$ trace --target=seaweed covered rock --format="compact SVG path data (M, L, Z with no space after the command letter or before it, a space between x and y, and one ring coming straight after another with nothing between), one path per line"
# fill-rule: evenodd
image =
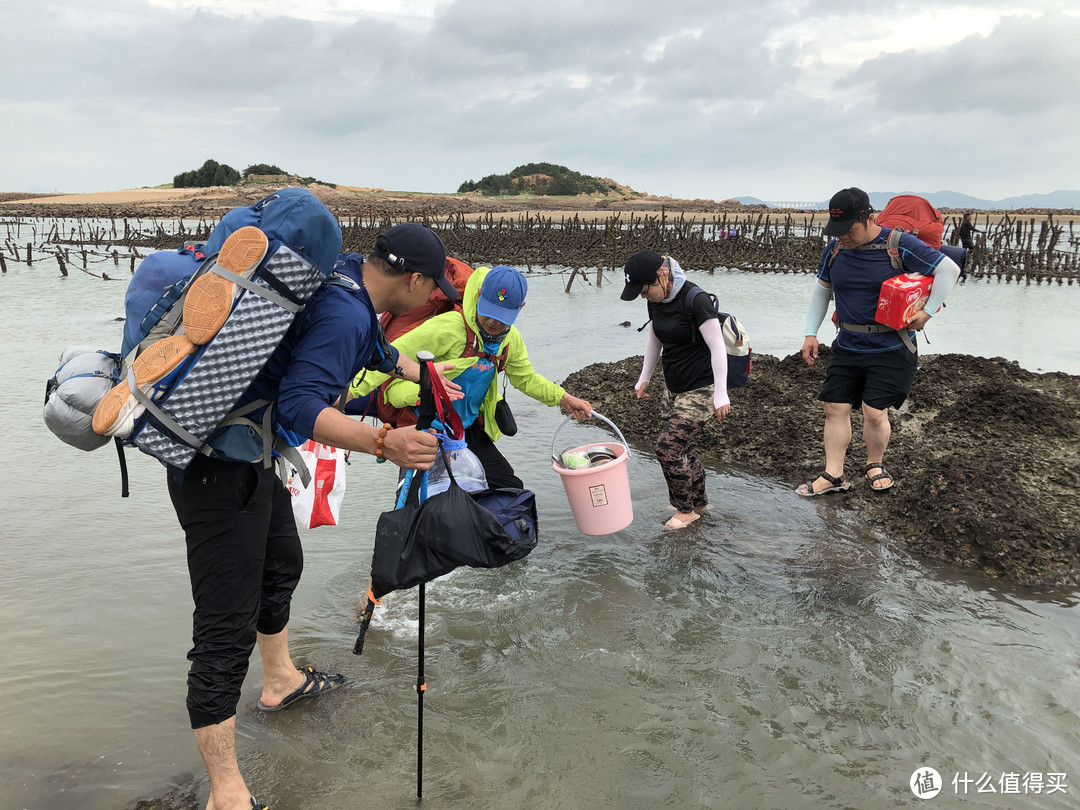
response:
M1080 377L1057 372L1036 375L1004 359L948 354L920 357L920 369L906 404L889 415L893 429L886 462L898 482L888 493L872 493L861 479L865 456L859 411L853 412L854 437L848 455L847 474L856 484L850 492L829 497L875 521L885 533L903 541L913 553L970 568L1023 585L1080 585L1080 454ZM815 476L823 468L823 408L816 398L831 353L824 345L818 363L808 367L797 353L781 360L756 354L749 385L730 393L734 409L726 420L709 422L701 446L702 453L751 473L786 480L793 486ZM637 400L632 389L643 360L637 356L613 363L591 365L567 377L569 390L589 390L592 405L619 424L628 437L642 443L654 442L661 425L659 405L664 388L661 370L655 373L647 399Z

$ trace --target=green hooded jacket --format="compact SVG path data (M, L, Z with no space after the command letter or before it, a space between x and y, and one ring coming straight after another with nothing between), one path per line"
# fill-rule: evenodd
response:
M477 356L462 358L467 344L467 334L461 313L455 310L429 319L395 340L392 345L405 355L415 360L419 351L427 350L433 354L436 362L453 362L456 366L445 375L451 380L478 360ZM505 371L510 384L519 391L548 406L558 405L566 391L537 373L528 358L527 348L516 326L512 326L499 348L499 354L506 353ZM463 314L480 341L476 312L481 284L491 267L480 267L469 277L462 299ZM399 379L388 385L385 392L386 402L395 407L415 406L419 396L419 384ZM480 408L485 432L494 442L502 435L496 424L493 411L501 397L496 373ZM356 377L349 391L355 396L365 396L391 377L386 374L368 371Z

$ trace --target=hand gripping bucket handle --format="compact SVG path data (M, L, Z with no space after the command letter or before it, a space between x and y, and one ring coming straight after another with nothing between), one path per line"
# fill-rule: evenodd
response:
M592 416L600 419L609 425L618 435L621 442L615 459L595 467L573 469L563 468L555 454L555 443L559 432L573 417L568 417L557 429L553 438L551 454L553 469L560 475L576 525L584 535L604 535L619 531L627 527L633 519L628 473L629 448L620 430L608 419L594 410ZM601 446L611 447L610 442L583 446L584 450Z
M598 412L593 409L591 418L597 418L601 420L611 427L618 436L624 448L626 448L626 454L629 458L629 448L623 435L617 426L610 420ZM573 421L573 416L568 416L559 426L555 432L552 443L551 454L553 461L558 461L558 457L555 453L556 440L559 432L568 423Z

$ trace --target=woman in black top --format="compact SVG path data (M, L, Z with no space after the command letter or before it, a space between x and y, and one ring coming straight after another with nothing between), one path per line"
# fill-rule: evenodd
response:
M686 280L684 272L674 259L652 251L642 251L630 257L625 266L625 286L621 298L630 301L640 296L648 302L649 323L643 368L635 389L638 398L648 397L646 390L658 359L662 356L666 389L661 408L665 423L658 439L656 450L668 487L670 503L677 511L664 525L670 529L683 528L699 518L708 506L704 468L697 454L697 442L709 418L723 419L732 410L727 390L727 357L720 319L709 295L691 294L691 304L687 306L687 294L697 286Z

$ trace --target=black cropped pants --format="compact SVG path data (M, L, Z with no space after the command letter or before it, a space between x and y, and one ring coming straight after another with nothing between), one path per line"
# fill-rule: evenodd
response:
M191 665L188 676L187 708L193 729L220 723L234 716L258 632L274 636L288 625L292 595L303 571L303 552L293 516L289 493L273 469L264 469L261 464L230 462L197 456L180 481L169 474L169 494L186 537L188 565L195 608L193 615L193 646L188 655Z
M477 456L484 468L489 488L524 488L523 482L516 474L512 466L497 448L497 446L485 432L483 426L475 423L465 429L464 437L470 450Z

